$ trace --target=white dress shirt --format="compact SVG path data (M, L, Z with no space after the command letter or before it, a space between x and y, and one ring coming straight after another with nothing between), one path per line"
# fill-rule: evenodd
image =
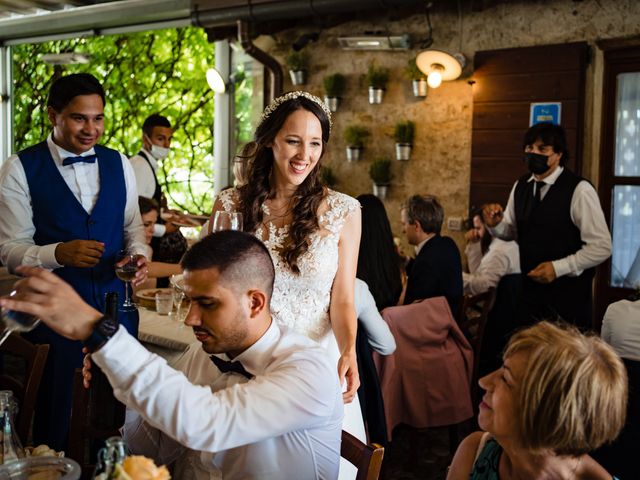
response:
M128 407L127 419L123 430L124 437L132 451L155 459L157 463L167 464L179 458L196 458L196 465L181 478L210 479L335 479L338 475L343 413L344 409L339 382L325 349L309 339L272 322L265 334L252 346L234 359L241 362L245 369L256 377L250 380L236 373L221 374L199 343L193 343L176 364L177 371L168 366L163 359L149 352L122 328L91 358L104 371L114 389L114 395Z
M573 223L580 231L580 235L584 245L575 253L560 259L553 259L552 264L557 278L566 275L574 277L578 276L586 269L597 266L606 260L611 254L611 236L604 217L597 193L591 184L584 179L577 184L572 197L570 208L570 216ZM514 199L514 194L517 183L513 187L501 222L493 228L489 229L493 235L506 240L516 240L516 225ZM564 167L558 167L554 172L542 180L545 184L540 193L541 199L543 201L551 185L555 183L562 172ZM536 177L532 175L527 181L534 181Z
M0 260L12 273L18 265L36 266L51 270L62 267L55 259L55 250L59 243L44 245L35 245L33 238L35 231L29 188L25 172L17 153L9 157L2 165L0 172ZM93 163L78 162L68 166L62 166L63 159L78 156L65 150L54 143L51 134L47 137L47 144L57 168L70 190L81 204L87 213L91 213L98 197L100 186L98 160ZM124 215L125 244L135 252L145 255L145 240L144 231L139 212L134 174L126 157L121 154L126 190L126 201ZM92 148L80 156L95 155L94 149Z
M616 353L621 357L636 361L640 361L640 300L632 301L626 300L622 300L609 305L603 319L601 334L602 339L612 346Z
M148 157L149 163L140 155L136 154L129 159L134 172L137 185L138 195L152 199L155 192L156 180L155 173L158 167L157 161L150 152L143 148L140 150ZM151 163L151 169L148 164Z
M464 251L467 255L470 273L463 272L464 293L474 295L482 293L492 288L496 288L501 278L506 275L520 273L520 264L518 244L514 241L505 241L498 238L494 237L485 255L480 258L479 264L477 264L477 251L481 253L480 242L470 242Z
M356 313L358 320L362 322L367 336L368 342L374 350L383 355L389 355L395 351L396 347L395 340L390 330L388 325L381 316L375 303L375 300L369 290L367 283L356 277L354 296L354 301Z

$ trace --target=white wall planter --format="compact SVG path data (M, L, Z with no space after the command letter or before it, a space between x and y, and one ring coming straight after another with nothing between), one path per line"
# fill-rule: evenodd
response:
M306 81L306 72L303 70L289 70L290 78L291 76L291 81L294 86L300 85L304 85Z
M387 197L389 185L378 185L374 183L373 184L373 194L381 200L385 200Z
M331 112L336 112L338 109L340 101L340 97L324 96L324 101L327 106Z
M375 88L371 86L369 86L369 103L372 104L381 104L383 99L384 93L384 89Z
M428 85L426 79L412 80L412 87L414 96L421 98L427 97L428 91Z
M412 145L407 143L395 143L396 155L396 159L402 161L406 161L410 159L412 149Z
M360 160L362 155L363 147L359 146L347 146L346 148L347 160L350 162L356 162Z

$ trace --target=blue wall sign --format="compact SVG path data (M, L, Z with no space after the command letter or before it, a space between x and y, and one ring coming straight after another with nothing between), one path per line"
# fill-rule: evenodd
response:
M561 102L555 102L551 103L530 103L530 126L543 122L548 122L559 125L561 121Z

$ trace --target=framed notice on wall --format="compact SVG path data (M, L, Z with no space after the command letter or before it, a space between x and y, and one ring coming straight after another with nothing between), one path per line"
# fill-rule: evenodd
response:
M543 103L530 103L530 122L529 126L543 122L548 122L559 125L561 121L561 102L547 102Z

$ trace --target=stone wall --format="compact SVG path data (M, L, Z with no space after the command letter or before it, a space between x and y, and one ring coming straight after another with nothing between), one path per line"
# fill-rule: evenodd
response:
M337 189L354 196L372 191L367 171L372 159L380 157L394 158L393 128L396 122L403 120L416 121L416 138L412 159L407 162L393 161L394 178L386 206L395 234L400 236L399 209L403 200L415 193L437 194L445 208L446 217L466 217L468 205L473 87L468 83L473 77L472 65L466 68L459 80L442 84L439 89L430 89L427 99L415 99L404 71L408 61L420 51L419 44L409 51L379 52L358 52L341 50L336 37L386 29L392 35L410 34L413 39L425 38L427 29L426 19L423 14L392 22L384 14L374 20L351 22L321 31L320 40L304 49L310 54L310 74L304 89L323 96L322 78L337 71L347 76L347 92L338 112L334 114L334 129L325 161L339 178ZM602 53L595 44L596 40L634 36L640 34L640 3L635 0L573 0L539 1L507 2L478 12L471 12L467 1L460 19L456 11L432 11L433 48L463 53L471 64L476 51L581 41L587 41L593 48L593 60L587 72L584 160L584 174L596 183L599 150L602 73ZM392 71L383 104L369 105L364 75L370 62L374 61ZM352 122L367 126L373 134L366 146L364 159L357 163L347 163L343 130ZM292 41L313 28L289 30L277 35L275 44L269 52L283 63ZM451 232L444 226L443 234L451 235L462 246L462 232ZM285 91L294 89L286 76Z

